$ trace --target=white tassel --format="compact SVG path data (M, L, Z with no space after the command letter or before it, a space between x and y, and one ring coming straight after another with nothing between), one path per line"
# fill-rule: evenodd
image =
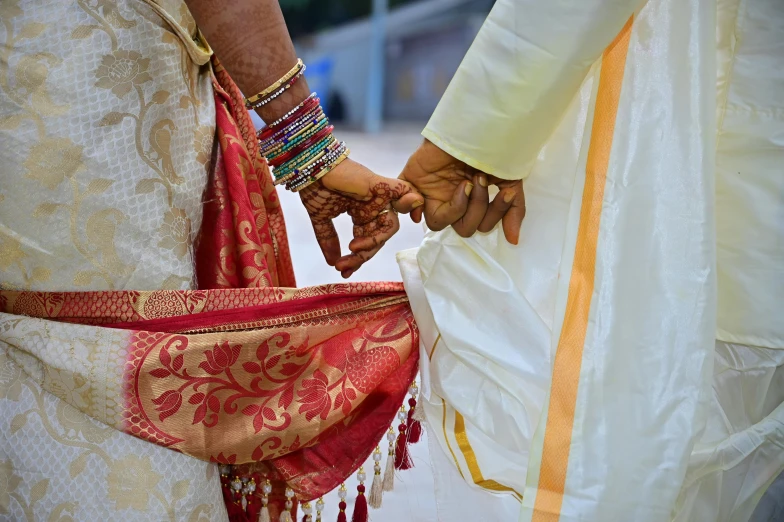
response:
M260 513L258 522L271 522L271 519L269 511L267 506L265 505L264 504Z
M290 488L285 488L285 494L286 500L284 509L281 513L279 518L279 522L293 522L291 511L293 507L293 499L295 495L294 491Z
M397 437L394 428L390 427L387 435L387 439L389 444L388 455L382 486L383 491L391 491L394 489L395 471L395 443Z
M394 451L390 451L388 455L386 467L383 479L382 487L383 491L392 491L394 488L395 472L395 468L394 464L395 458Z
M418 421L424 425L426 418L424 411L424 399L422 394L420 393L418 398L416 407L412 417L414 420Z
M262 509L259 516L259 522L271 522L271 518L268 507L269 497L272 490L272 487L269 480L265 480L264 484L262 486L262 496L261 500L262 504Z
M374 509L378 509L382 506L383 488L381 472L381 465L380 463L382 456L379 446L378 448L377 446L373 454L374 466L374 476L369 496L368 497L368 505Z

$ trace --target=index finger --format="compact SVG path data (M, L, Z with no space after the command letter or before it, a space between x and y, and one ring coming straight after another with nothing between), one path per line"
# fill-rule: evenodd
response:
M317 221L313 220L311 221L316 237L317 241L328 265L333 266L337 262L341 255L339 238L337 233L331 220L323 220Z

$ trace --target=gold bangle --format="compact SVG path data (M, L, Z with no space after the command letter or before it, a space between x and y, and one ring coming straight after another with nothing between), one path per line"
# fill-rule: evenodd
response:
M296 65L277 81L259 93L251 97L245 99L246 105L253 105L278 89L285 83L295 76L304 65L303 60L298 59Z
M318 173L314 176L313 176L309 182L292 190L295 193L300 191L319 180L348 158L350 151L347 147L345 152L337 158L333 163L328 166L324 168Z

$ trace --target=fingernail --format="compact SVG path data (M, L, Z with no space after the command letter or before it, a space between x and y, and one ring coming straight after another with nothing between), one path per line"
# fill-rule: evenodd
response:
M474 187L472 183L468 183L465 188L465 192L466 196L470 196L471 193Z
M412 205L412 209L418 208L418 207L422 206L423 202L421 201L417 201Z
M507 192L504 196L504 202L507 203L511 203L513 199L514 199L516 195L515 193L510 191L511 192Z
M480 175L479 177L478 175L479 184L483 187L487 187L488 184L487 179L484 175Z

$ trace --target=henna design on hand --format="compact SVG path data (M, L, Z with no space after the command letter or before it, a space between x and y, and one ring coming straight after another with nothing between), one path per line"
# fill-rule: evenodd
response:
M303 189L300 193L301 199L310 217L317 240L321 243L328 242L337 236L332 220L345 212L351 216L354 225L353 232L355 240L364 238L372 240L367 249L373 252L359 252L355 254L362 263L366 261L397 231L399 224L396 215L392 214L391 201L398 199L410 191L394 187L389 182L381 180L375 183L369 188L365 197L336 190L329 190L320 180Z

